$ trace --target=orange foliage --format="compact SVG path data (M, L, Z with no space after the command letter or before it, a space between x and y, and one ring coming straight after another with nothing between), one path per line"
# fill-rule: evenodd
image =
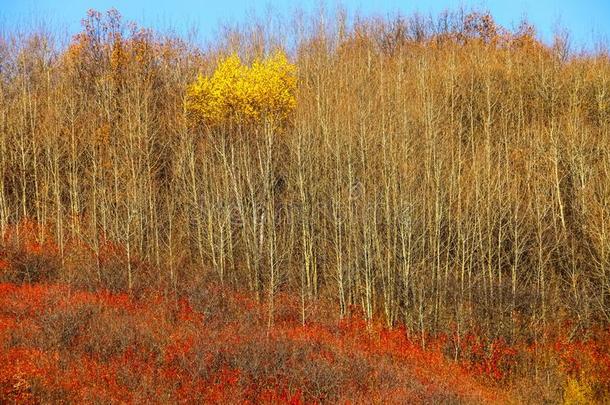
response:
M201 313L186 299L170 300L158 296L137 300L122 294L77 291L62 285L18 285L0 284L0 335L5 343L0 352L0 400L26 402L67 400L77 402L149 402L284 403L295 404L337 401L359 402L366 397L399 401L407 397L416 400L441 398L449 393L457 398L489 401L503 397L499 391L485 388L461 366L445 359L439 350L424 350L405 336L404 330L388 330L381 327L368 328L361 319L351 318L334 325L317 323L303 326L296 322L285 321L267 334L264 330L265 310L262 306L242 308L242 321L227 321L221 308L245 302L239 295L224 291L227 301L215 310Z
M276 322L272 330L265 331L267 307L248 296L214 284L206 285L199 295L169 296L160 290L150 290L139 298L98 287L93 292L76 289L68 284L42 284L56 280L42 265L37 276L30 279L18 278L13 283L0 283L0 340L5 343L0 349L0 400L23 403L65 400L77 402L149 402L160 398L172 402L314 403L343 401L358 402L362 397L384 401L436 401L456 399L492 402L506 399L508 394L497 387L510 387L514 372L522 364L534 364L542 355L553 359L565 377L587 380L597 392L603 392L610 384L610 331L600 331L589 339L573 340L558 332L543 345L509 344L503 339L489 340L478 334L423 336L427 346L422 348L420 335L413 337L402 327L389 329L379 322L368 323L355 309L352 316L338 321L325 305L312 306L309 323L302 325L299 298L282 292L276 296ZM36 257L44 262L56 260L59 249L42 226L27 220L8 229L2 237L0 247L0 276L32 267ZM96 251L78 239L65 241L66 266L97 261L101 267L112 266L125 259L125 248L119 244L101 238ZM459 362L448 360L446 354L454 354L459 352Z
M268 332L264 329L266 308L236 293L213 286L209 286L207 303L152 293L140 299L104 291L84 292L59 284L20 285L0 283L0 340L4 343L0 349L0 401L27 403L63 401L80 402L130 403L151 402L280 403L360 402L364 398L388 402L462 400L480 402L506 401L508 393L498 388L496 382L509 380L518 357L536 356L529 346L510 346L502 340L487 342L474 334L467 334L460 339L463 360L457 363L447 359L443 352L452 339L428 336L425 349L402 328L388 329L377 323L368 324L360 317L351 317L338 322L313 322L303 326L298 320L298 305ZM538 348L554 357L567 376L580 376L584 374L600 388L610 383L610 331L601 331L594 339L568 342L566 336L558 336L553 344Z

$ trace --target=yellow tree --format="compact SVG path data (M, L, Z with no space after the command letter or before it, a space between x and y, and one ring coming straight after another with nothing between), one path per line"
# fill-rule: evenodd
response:
M252 123L260 123L267 118L275 123L284 121L296 107L296 66L290 63L283 52L277 51L268 58L254 60L251 66L244 65L236 54L232 54L219 62L213 74L208 77L200 75L187 89L187 109L192 115L193 121L205 123L212 126L229 122Z

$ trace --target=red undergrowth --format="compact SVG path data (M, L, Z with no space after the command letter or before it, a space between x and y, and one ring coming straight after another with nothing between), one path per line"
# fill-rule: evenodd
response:
M164 298L153 294L145 298L133 299L123 294L78 291L61 284L20 285L5 283L0 285L0 336L3 343L0 352L0 397L4 401L27 403L65 401L78 402L131 403L141 402L222 403L310 403L333 402L357 403L372 400L398 402L406 400L429 401L448 399L487 401L502 399L504 394L501 390L485 385L464 366L446 359L439 349L431 347L425 350L407 338L402 329L388 330L378 326L367 326L361 319L353 318L332 324L312 323L304 326L295 321L280 321L268 332L265 327L265 310L262 305L243 306L244 298L224 291L225 298L215 304L193 303L189 300ZM238 319L227 318L227 314L239 313ZM209 294L216 294L218 289L210 287Z

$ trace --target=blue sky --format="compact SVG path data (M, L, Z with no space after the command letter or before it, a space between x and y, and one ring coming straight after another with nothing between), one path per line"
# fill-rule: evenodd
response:
M196 27L199 35L205 37L213 34L219 23L244 22L252 12L263 16L268 9L288 15L296 5L307 11L315 10L322 2L330 11L340 4L352 13L386 15L398 12L407 15L415 11L435 14L445 9L456 10L461 6L490 10L497 21L508 27L515 26L524 16L535 25L544 39L551 38L554 27L560 26L566 28L571 34L572 42L577 48L583 46L591 49L599 39L610 40L610 0L510 0L506 1L492 0L381 0L373 1L351 0L338 1L303 0L299 1L291 0L278 1L268 0L80 0L0 0L0 26L9 29L28 27L42 20L55 29L59 27L70 35L78 32L81 20L85 15L87 9L92 8L103 11L113 7L119 10L126 19L136 21L145 26L165 30L172 29L183 34L192 27Z

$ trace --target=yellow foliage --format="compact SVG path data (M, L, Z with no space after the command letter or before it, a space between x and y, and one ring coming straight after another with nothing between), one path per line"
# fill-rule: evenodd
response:
M588 381L574 378L569 378L566 386L564 392L564 405L581 405L594 403L593 398L593 391L591 385Z
M205 77L201 75L187 89L187 109L197 121L203 121L211 126L229 121L252 123L260 122L264 117L276 122L285 120L296 107L296 67L290 63L283 52L277 52L271 56L262 60L257 59L249 66L244 65L236 53L220 61L215 71L211 77Z

